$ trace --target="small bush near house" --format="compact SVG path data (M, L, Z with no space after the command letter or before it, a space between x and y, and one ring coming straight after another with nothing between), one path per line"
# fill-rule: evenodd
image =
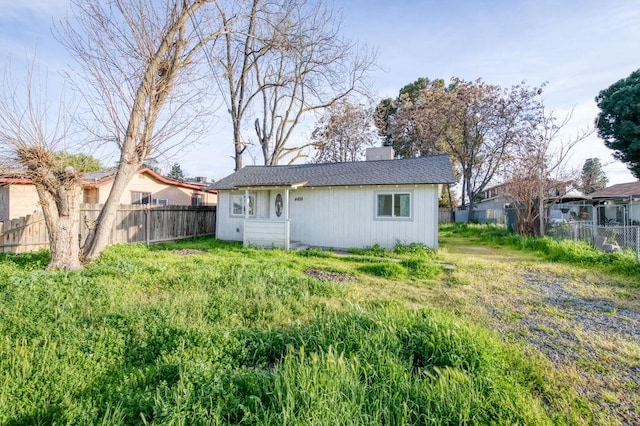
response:
M379 277L391 279L395 279L407 276L407 272L404 267L397 263L393 262L378 262L363 265L357 268L358 270L367 274Z
M412 257L412 258L401 261L401 265L406 268L410 277L421 279L427 279L432 278L438 275L442 270L441 266L432 262L422 257Z

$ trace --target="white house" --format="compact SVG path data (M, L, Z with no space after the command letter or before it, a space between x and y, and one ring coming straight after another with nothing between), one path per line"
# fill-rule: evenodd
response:
M594 212L594 222L600 225L630 225L637 226L640 222L640 181L616 184L590 194L589 197L592 201Z
M275 166L247 166L209 187L218 191L217 239L243 242L245 246L278 247L287 250L298 245L334 248L368 247L378 244L382 247L391 248L398 242L405 244L421 243L433 249L437 249L438 201L443 184L455 183L448 155L417 158L362 161L356 162Z

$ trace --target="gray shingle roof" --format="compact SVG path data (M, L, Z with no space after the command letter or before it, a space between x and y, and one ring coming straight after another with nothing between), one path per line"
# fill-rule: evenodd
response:
M621 198L636 197L640 196L640 180L635 182L623 183L613 185L587 195L591 198Z
M226 190L244 187L267 186L287 186L299 184L312 187L331 186L420 184L455 183L450 161L448 155L438 155L417 158L336 163L310 164L279 166L247 166L236 172L214 183L209 189Z

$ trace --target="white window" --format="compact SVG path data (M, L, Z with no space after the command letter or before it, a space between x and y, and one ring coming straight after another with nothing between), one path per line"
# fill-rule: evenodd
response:
M381 219L392 218L408 219L411 218L411 193L407 192L391 192L387 193L376 193L376 217Z
M161 199L155 198L152 200L152 204L155 205L167 206L168 204L168 199Z
M245 197L244 194L231 194L231 216L244 216ZM248 207L248 212L249 216L255 216L256 194L249 194Z
M151 200L151 193L147 192L143 192L133 191L131 193L131 204L136 205L146 204L150 204Z
M203 194L192 194L191 201L191 205L194 206L200 206L204 205L204 199Z

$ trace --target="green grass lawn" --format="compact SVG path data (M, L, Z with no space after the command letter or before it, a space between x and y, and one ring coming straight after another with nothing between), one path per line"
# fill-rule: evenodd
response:
M599 421L593 404L573 389L570 374L557 368L532 348L493 329L477 301L490 290L471 287L479 270L471 255L456 255L460 242L457 230L443 229L444 250L436 255L419 246L361 250L343 256L317 250L294 252L248 249L206 238L152 246L113 246L83 272L45 272L47 253L0 256L0 424L260 424L287 425L518 424L579 424ZM497 263L486 268L488 283L504 272ZM538 258L526 253L517 261L535 265ZM310 270L334 273L335 280L304 272ZM456 271L442 271L441 262L457 264Z

